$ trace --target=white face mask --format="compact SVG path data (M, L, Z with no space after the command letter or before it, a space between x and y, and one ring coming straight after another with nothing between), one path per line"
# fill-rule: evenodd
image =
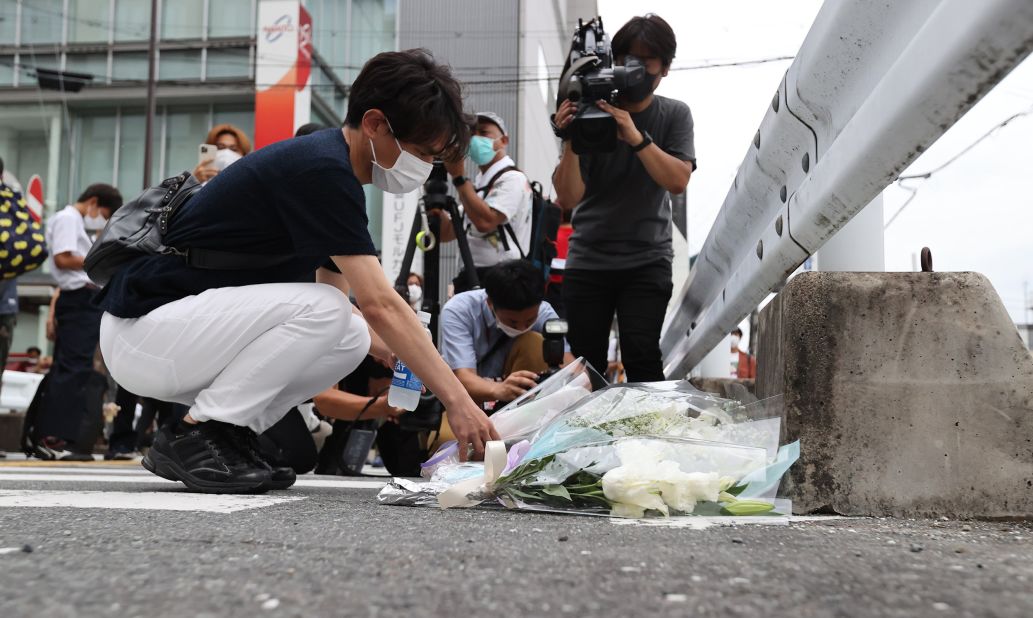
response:
M522 330L515 329L504 324L502 322L497 315L495 315L497 326L507 337L514 338L518 337L523 334L530 331L533 328L534 324L533 324Z
M103 217L98 215L96 216L86 215L84 218L84 225L86 230L91 231L97 231L101 230L106 226L107 220Z
M416 284L410 284L408 287L409 302L413 307L418 306L422 298L422 287Z
M737 336L732 336L731 339L731 346L734 348L738 348L740 344L741 339Z
M394 139L401 153L391 169L383 168L378 162L372 140L370 142L373 157L372 180L374 185L384 191L395 194L404 194L414 191L425 183L433 168L432 163L427 162L403 149L397 139ZM388 121L388 126L393 135L393 129Z
M233 163L241 159L242 155L227 148L220 150L218 150L212 164L216 170L221 171Z

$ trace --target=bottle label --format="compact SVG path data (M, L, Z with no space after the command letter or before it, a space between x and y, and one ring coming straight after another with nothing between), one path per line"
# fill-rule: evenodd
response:
M402 361L397 360L394 367L392 382L392 386L409 390L413 390L418 392L422 391L422 380L413 374L413 373Z

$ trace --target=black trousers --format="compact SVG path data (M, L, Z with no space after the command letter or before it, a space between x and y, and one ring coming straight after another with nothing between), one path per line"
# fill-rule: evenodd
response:
M671 264L665 260L630 269L620 270L601 270L567 269L564 274L563 295L569 327L567 339L575 356L583 356L600 374L606 371L610 327L616 311L622 358L630 382L655 381L664 380L659 343L660 334L667 306L673 290Z
M38 422L38 433L42 436L55 436L73 444L79 440L85 426L93 427L102 422L102 400L107 380L93 368L94 356L98 344L100 323L103 311L92 304L93 290L82 288L70 291L62 290L55 307L56 331L54 363L50 371L47 395L43 402L43 409ZM93 446L83 444L83 450Z

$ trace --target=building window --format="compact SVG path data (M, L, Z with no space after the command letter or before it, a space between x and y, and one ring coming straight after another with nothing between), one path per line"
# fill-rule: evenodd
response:
M2 2L0 5L0 40L7 44L14 44L16 35L17 25L17 2Z
M256 17L252 13L252 0L220 0L209 2L208 38L233 37L249 37L254 35Z
M69 42L80 43L108 42L109 36L111 0L69 0L68 7L68 34Z
M161 52L159 56L159 80L200 80L201 50L167 50Z
M120 190L127 199L143 189L143 168L145 139L145 117L142 109L130 111L123 110L120 115L118 170L117 184ZM159 158L159 154L157 150L160 134L154 138L155 147L152 151L152 183L157 184L160 180L157 165ZM159 115L155 119L155 127L160 126L161 119Z
M163 7L161 25L161 39L203 39L204 0L176 0L175 2L165 1Z
M13 78L16 67L13 56L2 56L0 59L0 87L11 86L13 85Z
M26 2L22 3L22 17L21 44L62 43L63 0L34 0L30 3Z
M248 78L250 67L250 48L209 48L207 55L207 66L206 79L235 78Z
M151 0L115 0L114 41L134 41L149 40L150 34L151 10Z
M113 54L112 78L112 82L146 80L148 76L148 54L145 52L122 52Z
M186 170L192 171L198 163L198 146L203 143L210 129L208 107L201 108L173 108L167 112L166 121L165 166L164 176L171 176Z
M90 74L94 76L94 83L101 83L107 81L107 53L101 53L97 54L92 53L88 54L69 54L67 57L66 68L70 71L85 73Z
M77 157L78 162L77 175L77 186L72 188L73 192L81 190L92 183L112 183L114 179L112 166L115 149L115 131L116 117L114 113L103 115L82 116L79 123Z

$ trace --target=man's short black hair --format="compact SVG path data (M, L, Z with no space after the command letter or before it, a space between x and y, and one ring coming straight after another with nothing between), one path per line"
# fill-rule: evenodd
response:
M26 351L26 354L30 354L34 352L41 355L42 354L42 350L38 347L34 346L30 346Z
M544 275L527 260L515 259L502 262L489 269L483 277L483 284L487 294L494 307L499 309L521 311L540 304L544 297Z
M730 334L735 335L737 334L738 336L742 337L743 333L741 329L737 327L736 328L732 330Z
M296 130L295 137L299 137L307 135L323 129L329 128L319 123L311 122L303 125Z
M445 137L447 146L442 158L449 159L466 152L476 119L464 113L460 83L453 77L448 66L437 63L429 51L422 49L412 49L403 51L379 53L367 62L351 86L345 125L354 128L359 127L365 113L371 109L382 110L398 140L430 147Z
M614 34L611 40L611 47L614 57L626 56L635 42L642 43L654 55L661 59L664 68L669 68L675 57L677 44L673 30L665 20L654 14L648 14L644 16L637 16L631 19Z
M102 183L96 183L88 186L76 201L80 203L96 197L98 207L106 208L113 213L119 209L123 203L123 198L118 189L113 186Z

